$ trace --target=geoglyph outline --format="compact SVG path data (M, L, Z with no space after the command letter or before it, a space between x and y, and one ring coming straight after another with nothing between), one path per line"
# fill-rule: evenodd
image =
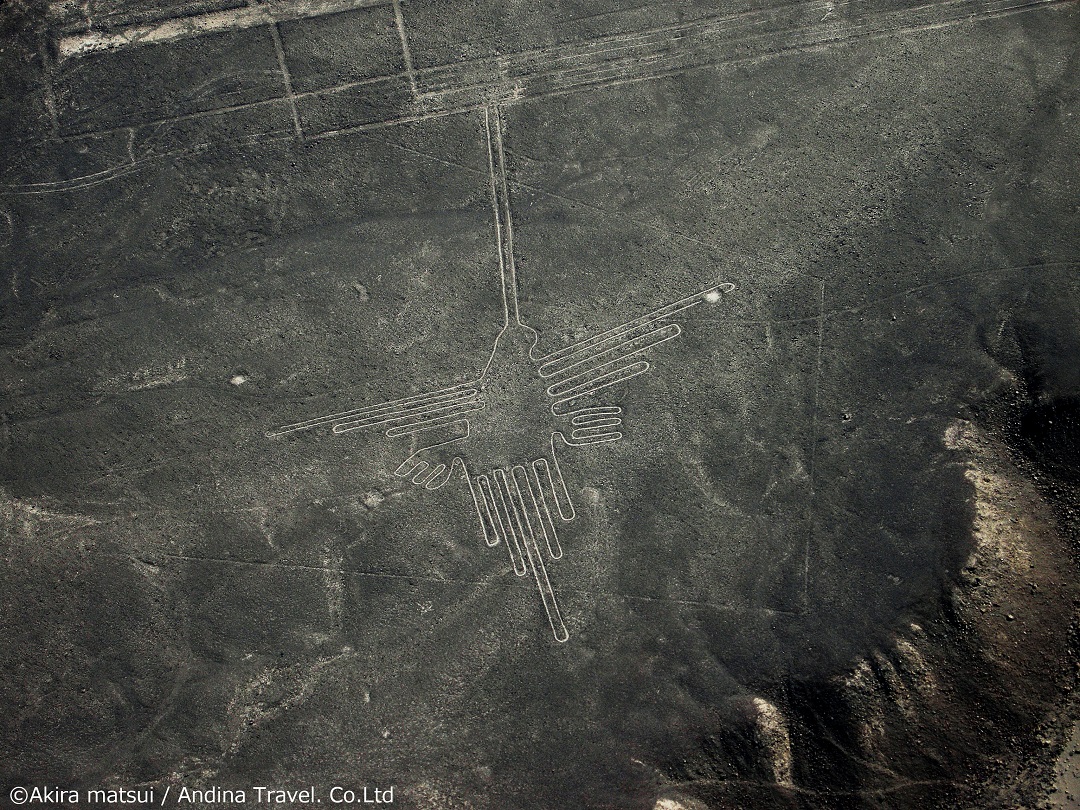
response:
M577 516L559 459L561 448L611 443L622 439L622 406L594 400L596 394L649 371L653 367L643 354L683 334L681 325L670 319L703 303L716 303L736 286L731 282L721 282L591 337L546 354L538 353L539 334L523 322L520 315L501 109L496 101L482 109L502 289L503 325L485 367L475 380L391 401L338 412L284 425L266 433L270 438L328 426L334 434L378 427L390 439L456 428L462 434L427 443L412 452L394 473L424 489L439 489L457 475L467 483L486 547L506 546L515 575L525 577L531 570L556 642L566 642L569 636L544 560L557 561L564 556L556 521L567 524ZM500 340L509 335L531 339L527 355L547 397L551 419L567 421L570 435L554 428L546 442L549 454L481 470L471 469L462 453L454 452L447 462L434 452L454 445L465 446L473 435L470 416L483 411L489 403L484 398L485 381L499 353Z

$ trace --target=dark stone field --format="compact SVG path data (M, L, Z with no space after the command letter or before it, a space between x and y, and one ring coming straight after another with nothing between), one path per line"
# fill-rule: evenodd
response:
M1039 809L1080 808L1080 638L1080 7L1065 0L684 0L645 6L628 0L0 0L0 807L396 807L408 810Z

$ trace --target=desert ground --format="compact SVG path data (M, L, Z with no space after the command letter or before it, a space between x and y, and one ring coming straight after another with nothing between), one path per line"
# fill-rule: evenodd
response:
M691 0L642 6L637 0L5 0L0 18L0 805L122 806L99 791L143 790L135 807L343 807L390 806L416 810L686 810L800 808L1064 808L1080 806L1077 608L1080 604L1080 8L1062 0ZM295 792L277 804L257 786Z

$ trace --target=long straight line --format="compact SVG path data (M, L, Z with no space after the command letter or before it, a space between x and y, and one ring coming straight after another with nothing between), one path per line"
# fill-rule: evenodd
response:
M286 96L290 109L296 137L302 140L303 134L297 104L290 73L288 67L279 23L268 9L268 15L271 20L270 28L280 71Z
M711 54L700 45L671 53L658 53L649 58L649 70L638 73L631 72L634 66L640 64L643 54L631 54L615 63L595 67L596 73L582 76L579 72L590 68L573 68L574 78L567 84L517 95L512 101L524 101L578 93L660 79L718 66L735 66L858 40L872 39L984 21L1041 7L1063 7L1068 0L1029 0L1025 2L995 0L991 9L976 14L972 0L949 0L947 5L952 14L944 19L928 24L886 26L869 24L842 32L829 31L805 41L778 43L757 53L733 58ZM443 104L422 114L390 118L336 128L305 137L313 139L375 130L440 116L457 114L483 108L487 102L477 97L498 88L495 83L488 82L448 88L446 92L466 95L457 103ZM140 126L152 126L239 111L251 107L280 103L285 99L273 98L154 120ZM568 75L564 69L538 73L517 74L512 69L513 57L507 57L512 71L503 80L526 79L531 81L547 76L557 80ZM301 93L295 97L313 97L395 77L380 77ZM130 124L92 131L64 135L65 140L100 136L128 129ZM806 36L807 32L823 30L820 25L807 28L776 32ZM457 71L463 67L462 62L429 70ZM399 78L414 83L417 77L399 74ZM680 60L690 60L693 64L670 64ZM920 6L915 11L923 11L931 6ZM971 13L963 13L970 6Z
M498 587L500 583L490 583L485 581L467 580L411 574L333 568L299 563L283 563L271 561L250 560L166 553L160 556L168 559L209 564L223 564L239 566L342 574L347 576L382 579L417 581L441 584L492 586Z
M489 175L497 243L498 257L504 314L504 327L509 325L509 297L503 245L502 227L495 164L494 149L492 141L491 118L491 107L484 107L484 123L487 149L488 153Z
M508 289L515 322L521 324L518 296L518 291L514 253L512 219L509 194L509 186L506 169L502 125L502 113L499 105L493 105L495 158L496 159L499 212L504 224L502 229L503 239L500 247L506 257L503 263L506 274L505 287Z
M323 131L305 137L308 142L322 139L392 128L403 124L423 122L477 111L485 108L483 105L470 103L457 107L421 114L397 117Z
M259 27L268 23L261 9L251 6L238 8L169 17L124 25L106 30L88 30L63 36L57 44L57 51L61 59L81 56L100 51L116 50L185 39L200 35ZM298 20L388 4L387 0L280 0L277 5L275 16L278 21Z
M515 581L457 579L416 574L370 571L295 563L287 563L166 553L159 557L186 562L233 565L237 566L340 574L349 577L412 581L444 585L458 585L497 589L518 589ZM798 616L796 612L772 608L743 606L727 603L715 603L706 601L631 594L621 592L568 587L563 592L587 596L599 596L636 601L681 605L723 611L762 614L772 616ZM130 559L131 555L112 553L104 553L108 556L122 557Z
M824 279L819 279L820 285L819 312L817 319L818 335L812 397L812 409L810 431L810 439L811 443L808 467L810 489L808 507L808 521L803 566L803 588L804 600L808 595L810 561L815 530L816 466L821 381L823 368L824 334L826 326L825 298L826 294L826 285Z
M872 41L904 34L911 34L997 19L1025 12L1038 7L1061 7L1075 0L1030 0L1023 3L980 13L960 14L932 23L901 25L891 28L863 28L801 42L778 44L748 56L715 58L702 47L644 57L629 56L601 69L617 75L607 75L594 79L580 77L564 86L522 94L521 101L529 101L617 87L672 77L717 67L737 67L791 54L811 52L824 48L861 41ZM652 69L638 74L629 72L645 58ZM675 64L670 68L662 69L662 63L673 63L679 60L688 60L690 64ZM802 34L822 27L812 26L807 29L794 29L791 33ZM521 79L545 78L548 74L535 74ZM550 74L554 78L558 78L567 71L557 71ZM464 92L466 88L454 88L453 92ZM950 2L968 2L968 0L950 0ZM760 41L764 37L758 36L751 39Z
M392 2L396 25L402 48L405 67L406 72L412 93L414 97L418 94L418 91L408 39L405 29L405 25L400 0L392 0Z
M696 20L618 34L601 35L593 39L573 44L544 46L512 52L498 59L499 63L508 66L518 62L533 62L539 64L549 64L563 60L579 60L597 54L609 53L618 48L633 48L652 39L659 45L666 45L686 35L713 31L726 23L754 18L770 19L769 15L794 9L824 7L825 0L795 0L765 9L746 11L730 15L708 16ZM478 57L472 59L424 68L420 73L427 74L451 73L460 68L467 68L492 63L492 57ZM835 5L843 6L848 4L842 0ZM956 3L970 0L951 0ZM675 35L668 38L663 35Z
M842 31L833 22L739 35L740 28L772 22L770 10L702 20L645 32L653 41L640 34L606 36L572 47L553 47L509 54L494 61L490 58L429 68L420 72L446 76L441 87L434 85L424 96L479 91L490 84L490 80L454 85L454 80L464 78L461 72L471 70L482 76L484 64L497 66L495 74L509 81L561 80L565 84L547 92L558 92L603 81L604 77L586 75L592 72L616 72L637 80L649 78L657 70L641 69L643 64L703 59L702 65L718 62L710 54L719 38L722 45L760 43L766 39L793 35L809 38L809 42L789 42L785 47L812 46L893 32L887 21L914 18L922 12L943 10L953 13L943 20L911 26L895 26L897 32L935 28L980 19L973 11L970 17L956 10L973 5L972 0L947 0L940 4L932 3L879 15L853 29ZM993 0L993 6L981 16L988 18L1062 0L1035 0L1018 4L1015 0ZM780 8L827 9L825 2L797 2ZM576 63L566 67L552 67L556 62L570 60ZM668 39L655 39L661 33L672 34ZM525 88L528 99L539 96ZM737 21L737 27L723 25ZM617 54L608 60L603 54ZM755 19L747 20L747 14L752 14Z

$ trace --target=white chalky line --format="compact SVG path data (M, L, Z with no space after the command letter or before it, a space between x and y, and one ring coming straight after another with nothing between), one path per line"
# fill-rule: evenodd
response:
M625 343L630 335L700 304L705 301L716 304L721 298L711 298L734 290L736 286L728 281L713 286L642 316L610 329L595 336L542 356L532 358L541 364L541 376L547 377L558 372L560 367L556 364L564 362L571 356L613 343L617 345Z
M96 52L169 42L214 33L245 29L294 20L316 17L375 6L391 6L390 0L275 0L272 7L255 5L131 25L111 31L94 30L62 37L57 45L61 59L83 56Z
M478 389L473 386L477 383L466 383L461 385L399 399L379 404L339 412L283 426L268 432L267 437L274 437L293 432L312 429L328 425L338 425L373 418L386 416L392 419L410 415L447 404L461 404L476 400L480 393Z
M610 427L616 427L622 424L622 419L618 417L602 418L585 418L577 416L571 419L571 424L577 429L588 429Z
M507 533L510 542L506 543L514 568L515 573L519 576L524 576L527 572L519 539L521 531L520 526L520 520L517 515L517 507L514 503L505 472L501 469L496 469L492 476L498 491L498 498L497 509L501 505L500 521Z
M636 355L653 346L671 339L682 333L678 324L668 324L656 329L650 329L655 322L637 326L595 346L590 346L574 352L568 356L544 363L537 369L541 377L548 378L571 373L580 374L583 367L590 365L605 357L615 360Z
M540 551L536 543L534 531L529 520L528 511L521 489L521 480L528 487L528 480L523 466L515 466L513 470L514 488L524 521L523 527L524 545L529 564L532 571L550 624L556 641L563 643L569 639L569 633L563 621Z
M488 494L483 492L481 485L481 480L484 476L473 477L466 474L466 478L483 533L485 542L488 547L495 547L501 542L499 533L495 527L494 504L490 502ZM487 531L490 525L492 532ZM476 492L480 493L479 498Z
M564 553L556 528L555 514L565 523L577 516L559 461L559 448L611 443L622 439L623 409L617 405L587 403L596 394L637 377L653 368L644 354L684 333L673 317L703 303L715 304L736 286L730 283L717 284L584 340L545 355L536 355L539 335L520 320L502 118L497 104L484 109L483 129L487 145L490 193L497 241L503 308L503 327L499 337L511 329L528 330L534 341L528 353L540 382L545 385L551 417L570 421L569 439L562 431L552 430L548 437L549 454L482 471L470 470L460 451L472 434L469 415L487 407L482 386L498 350L498 338L477 380L380 404L352 409L287 425L266 434L271 437L328 426L336 434L378 427L390 438L461 426L463 433L416 449L396 470L396 475L426 489L439 489L456 476L465 479L486 547L505 545L515 574L522 578L531 570L554 636L557 642L565 642L569 635L553 590L540 545L541 536L549 559L560 560ZM450 461L441 461L431 452L455 443L459 448Z

